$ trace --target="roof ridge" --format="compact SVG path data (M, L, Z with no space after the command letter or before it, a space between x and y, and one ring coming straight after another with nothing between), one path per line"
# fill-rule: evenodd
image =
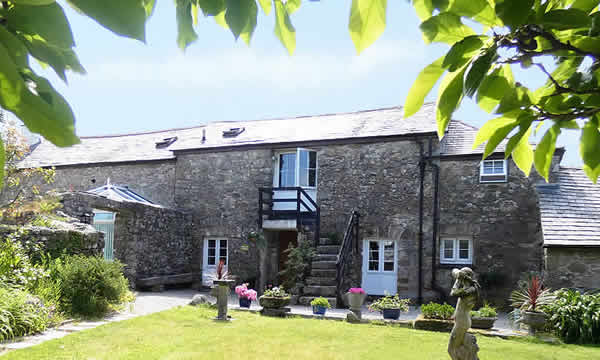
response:
M94 139L107 138L122 137L143 135L158 134L168 132L195 129L206 127L210 125L221 124L242 123L266 121L291 120L316 117L335 116L354 114L360 114L364 113L396 109L398 110L403 108L403 106L392 106L388 107L384 107L364 110L331 113L326 113L307 115L303 115L287 117L277 117L261 119L247 120L214 121L205 124L186 127L166 129L160 130L146 131L127 133L102 135L80 136L80 139ZM422 106L430 106L435 105L435 102L425 102Z
M451 122L452 125L452 122L459 123L462 125L469 127L474 130L478 130L481 129L477 127L467 123L465 121L454 119L452 119Z

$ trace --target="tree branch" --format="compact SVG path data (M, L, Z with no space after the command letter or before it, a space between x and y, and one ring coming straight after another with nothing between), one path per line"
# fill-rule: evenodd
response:
M554 85L557 91L551 96L558 95L564 93L572 93L582 95L593 94L600 93L600 89L596 88L587 90L579 90L568 87L563 86L559 84L557 80L553 78L551 74L546 70L543 64L537 63L532 64L536 66L546 75L547 75L550 80Z

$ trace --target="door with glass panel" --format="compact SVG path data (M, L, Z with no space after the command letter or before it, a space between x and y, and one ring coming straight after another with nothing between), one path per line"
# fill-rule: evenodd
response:
M114 259L114 231L115 213L111 212L98 210L94 210L93 227L104 234L104 247L103 251L104 259L111 261Z
M302 187L309 197L316 202L317 182L317 151L299 148L295 151L283 152L278 153L275 174L273 181L273 187ZM274 194L274 199L297 199L297 191L293 190L277 190ZM273 205L273 210L297 210L296 202L275 202ZM308 208L301 208L301 211L316 210L303 195L303 201L307 204Z
M396 242L392 240L364 240L363 249L363 269L362 286L366 293L372 295L396 294L397 290L397 263L396 259L397 253Z
M216 277L216 268L220 261L223 261L225 266L225 271L228 266L228 243L226 239L211 238L204 240L203 259L203 268L202 277L203 285L208 286L213 286L213 281Z

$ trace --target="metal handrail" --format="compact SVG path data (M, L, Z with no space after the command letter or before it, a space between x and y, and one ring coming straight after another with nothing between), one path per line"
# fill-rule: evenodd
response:
M360 215L355 209L352 212L345 230L344 236L336 261L336 291L338 303L342 304L342 286L343 276L345 272L349 255L353 252L351 250L354 248L356 254L358 252L360 227L359 222ZM353 242L357 246L352 246Z

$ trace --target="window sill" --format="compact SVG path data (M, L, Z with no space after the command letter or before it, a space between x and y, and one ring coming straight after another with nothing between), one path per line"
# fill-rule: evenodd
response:
M471 262L458 262L456 263L438 263L437 266L438 269L451 269L459 267L465 267L465 266L473 268L473 263Z

